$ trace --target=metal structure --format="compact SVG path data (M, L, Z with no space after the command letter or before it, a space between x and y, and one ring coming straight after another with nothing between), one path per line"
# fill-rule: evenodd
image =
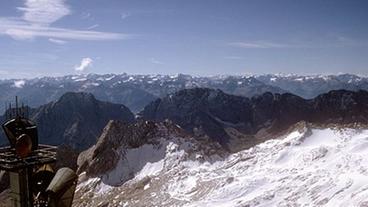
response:
M43 165L48 164L54 163L56 160L56 147L47 145L39 145L37 150L33 151L30 155L23 159L18 157L13 148L9 147L0 148L0 170L3 170L9 172L10 180L10 185L12 205L15 207L33 207L35 202L31 182L34 171Z
M62 168L55 174L50 164L56 163L56 157L57 147L55 146L38 144L37 125L28 118L28 109L22 104L21 108L18 107L18 100L16 96L16 103L13 109L10 103L5 115L7 119L2 126L11 146L0 148L0 170L8 171L10 178L11 202L14 207L47 207L45 206L58 207L60 206L67 207L71 206L77 180L77 176L74 171L68 168Z

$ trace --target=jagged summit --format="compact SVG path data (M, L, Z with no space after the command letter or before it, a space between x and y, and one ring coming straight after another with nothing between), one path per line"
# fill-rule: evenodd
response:
M67 92L61 96L57 102L95 102L97 101L93 94L84 92Z

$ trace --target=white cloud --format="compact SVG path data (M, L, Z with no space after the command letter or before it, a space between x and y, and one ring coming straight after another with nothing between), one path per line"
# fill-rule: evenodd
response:
M122 12L120 16L121 18L123 20L131 16L131 14L129 13L123 12L123 14Z
M276 48L286 48L295 47L294 45L286 44L282 44L270 42L259 41L255 41L253 42L235 42L229 43L230 46L244 48L255 49L259 49Z
M224 59L238 60L244 59L244 57L238 56L227 56L223 58L226 58Z
M151 58L149 59L151 63L156 64L163 65L164 63L154 58Z
M48 25L60 19L65 16L70 14L71 12L67 5L65 4L65 0L26 0L24 5L26 6L24 7L18 7L17 9L24 12L23 17L22 17L24 20L33 24L44 25Z
M8 35L17 40L23 40L32 39L36 37L44 37L58 39L83 40L96 40L94 41L103 40L109 40L128 39L134 36L127 34L116 33L102 32L86 30L76 30L61 28L46 26L32 25L25 22L14 19L8 19L0 18L0 34Z
M89 30L99 27L99 24L96 24L92 25L88 27L87 26L87 30Z
M74 69L78 72L82 72L84 71L92 65L93 61L91 58L87 57L82 59L80 64L76 66L75 67Z
M297 40L281 43L269 41L249 41L231 42L226 45L240 48L253 49L259 49L282 48L325 48L348 47L364 47L368 46L368 42L365 40L356 40L346 37L339 35L331 37L327 36L328 37L320 37L318 40L317 37L314 41L302 40Z
M61 39L63 42L65 39L76 40L115 40L132 38L133 35L118 33L104 32L85 30L78 30L49 26L54 22L71 13L71 11L65 3L65 0L25 0L24 7L18 7L18 10L24 12L22 17L0 17L0 35L6 35L18 40L28 40L40 37L52 39ZM92 29L97 27L99 25L93 25Z
M58 39L50 38L48 40L53 43L61 45L63 45L67 43L67 41L62 40Z
M23 80L15 80L14 83L14 87L19 88L23 88L24 84L25 86L25 81Z
M91 13L89 12L84 12L81 14L81 18L83 19L87 19L91 18Z

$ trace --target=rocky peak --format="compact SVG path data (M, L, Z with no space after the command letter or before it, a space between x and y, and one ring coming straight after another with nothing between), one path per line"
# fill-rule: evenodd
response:
M56 103L62 104L69 103L96 103L97 101L93 95L91 93L81 92L75 93L77 92L68 92L66 93L60 97L60 98Z

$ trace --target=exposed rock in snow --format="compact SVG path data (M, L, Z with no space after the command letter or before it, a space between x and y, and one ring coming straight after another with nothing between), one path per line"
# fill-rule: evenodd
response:
M197 140L183 137L160 138L157 145L145 144L125 151L125 156L121 155L116 166L104 175L93 178L81 174L74 206L96 206L100 205L113 206L241 206L366 206L368 193L368 130L354 128L313 128L300 126L289 133L278 138L266 141L249 149L230 154L219 151L211 146ZM129 180L116 186L109 185L108 178L123 178L127 168L131 169L136 167L141 169L134 172Z

